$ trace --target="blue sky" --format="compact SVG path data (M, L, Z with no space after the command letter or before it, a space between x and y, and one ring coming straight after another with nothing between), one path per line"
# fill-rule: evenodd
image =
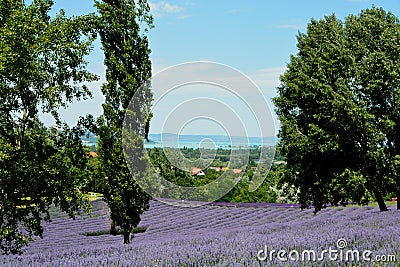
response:
M279 75L283 73L291 55L296 53L296 36L298 32L305 32L307 24L312 17L316 19L334 13L343 20L348 14L358 14L361 10L375 5L400 16L400 3L396 0L367 1L361 0L304 0L300 1L286 0L275 1L257 0L250 1L226 0L169 0L161 1L155 0L151 2L155 28L150 30L149 37L152 52L151 57L153 64L153 73L157 73L165 68L181 63L199 60L217 62L239 70L253 80L260 89L267 102L271 105L270 99L276 95L276 87L279 83ZM99 87L104 78L103 56L97 40L93 53L88 59L90 63L89 68L101 77L101 81L90 85L94 93L94 98L85 102L71 105L69 109L62 112L64 118L71 124L75 121L78 115L89 113L100 116L102 99ZM88 12L94 12L93 1L71 0L57 0L53 10L63 8L67 15L78 15ZM183 133L200 134L221 134L217 127L197 121L197 125L187 126ZM163 120L156 113L150 130L154 133L162 131ZM168 107L178 105L171 100L165 102L159 110L165 113ZM249 126L248 135L257 135L256 127ZM182 91L180 96L184 102L185 92ZM193 98L194 94L187 94L187 98ZM228 105L235 106L234 100ZM275 120L275 133L278 124ZM228 98L228 96L223 96L219 100Z

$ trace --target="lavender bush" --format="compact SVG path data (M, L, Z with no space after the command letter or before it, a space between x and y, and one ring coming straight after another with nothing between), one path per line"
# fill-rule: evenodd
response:
M370 250L375 255L394 255L400 260L400 226L400 212L394 210L382 213L375 207L328 208L313 216L313 209L303 210L282 205L261 205L240 206L209 205L192 208L176 207L153 201L150 209L143 216L140 226L148 227L146 232L136 234L131 245L124 245L121 236L102 235L98 236L85 236L85 233L106 230L109 226L107 207L101 200L93 202L92 217L82 216L76 220L70 220L55 214L56 218L46 228L44 238L33 241L22 256L1 256L0 266L398 266L399 262L382 263L362 261L357 262L333 261L326 257L320 261L281 261L276 258L263 260L258 259L257 254L261 249L295 251L313 250L320 252L325 249L337 249L336 240L344 238L348 245L343 250L356 249L360 251Z

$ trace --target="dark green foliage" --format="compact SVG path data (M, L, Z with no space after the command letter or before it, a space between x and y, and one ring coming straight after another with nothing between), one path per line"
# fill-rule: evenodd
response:
M102 230L104 231L88 232L84 233L85 236L94 236L109 235L110 233L110 231L108 230ZM129 232L132 234L142 233L146 231L147 229L147 227L137 227L133 229ZM116 230L115 235L122 235L124 234L123 230Z
M43 232L42 221L50 221L48 209L52 203L58 205L72 217L86 203L81 190L86 181L86 152L79 138L83 133L83 120L75 127L71 129L62 123L58 115L58 108L66 106L75 99L90 97L90 91L81 83L95 80L96 76L87 72L84 57L89 53L93 37L90 27L94 16L86 16L67 18L62 11L52 19L48 14L54 2L47 0L35 0L29 5L25 5L24 1L6 0L0 2L0 192L0 245L3 253L21 253L22 246L27 245L33 236L41 236ZM58 126L47 130L37 115L40 111L52 114Z
M277 175L278 171L268 173L267 166L258 166L258 173L256 170L256 164L259 160L261 150L258 148L252 148L249 152L249 164L243 173L235 174L232 170L224 168L229 164L231 151L227 149L217 149L215 158L207 168L204 168L205 176L200 176L192 175L191 171L193 167L198 167L199 161L201 154L200 149L184 148L179 150L187 160L186 165L179 166L175 166L167 158L162 148L152 148L147 150L154 172L159 174L166 180L182 187L199 187L204 186L218 179L222 174L226 175L227 182L225 186L234 189L217 201L230 202L275 202L277 198L273 188L277 186L279 180ZM260 187L255 192L249 192L250 182L253 178L259 178L262 176L266 178ZM191 196L186 196L183 189L181 193L178 189L175 195L177 198L186 199ZM243 178L235 185L232 184L239 176ZM178 149L174 149L174 153L178 153ZM167 149L168 153L171 154L171 149ZM160 197L164 197L161 193ZM265 150L268 151L267 147Z
M191 174L190 170L191 170L189 166L181 166L184 168L179 168L170 163L164 152L162 148L157 148L147 149L147 151L153 170L166 180L171 182L177 185L184 186L194 186L194 180Z
M151 112L148 116L147 121L146 119L145 130L145 134L144 138L148 143L149 141L149 136L150 126L150 122L153 116L153 115Z
M140 27L152 25L152 19L149 13L149 7L146 1L120 0L96 1L96 6L100 15L98 28L105 57L106 73L107 82L102 87L102 91L105 97L105 102L103 106L103 115L98 121L98 127L96 131L99 138L98 147L98 158L101 169L99 173L104 180L104 199L108 204L112 221L111 232L115 232L115 227L121 227L124 232L124 243L130 243L130 230L137 226L140 221L140 216L148 207L150 197L139 186L136 180L148 175L147 161L143 152L143 138L145 134L145 125L148 120L148 113L152 96L146 83L151 77L151 63L149 57L150 52L146 35L144 33L148 30ZM127 109L134 94L135 102Z
M86 191L91 192L104 192L106 185L101 161L99 157L97 157L89 156L88 161L88 166L87 166L89 173Z
M312 20L307 29L307 33L298 35L298 54L291 57L288 69L281 77L281 86L277 88L279 96L274 99L281 124L279 136L281 140L279 153L285 157L287 162L286 181L300 189L300 201L303 207L313 204L317 212L326 203L339 204L352 199L363 205L372 193L378 202L381 210L387 210L382 196L387 194L398 176L394 171L394 159L398 154L399 103L398 99L400 54L400 31L398 19L392 14L376 7L362 11L358 16L348 16L344 23L332 15L318 21Z
M250 193L249 190L251 179L254 174L249 172L245 173L242 178L229 193L224 196L217 201L228 202L250 202L255 203L260 202L275 203L277 200L277 196L274 190L278 183L277 177L275 171L271 171L263 170L263 172L255 175L265 175L266 178L258 189ZM232 174L233 177L236 176Z

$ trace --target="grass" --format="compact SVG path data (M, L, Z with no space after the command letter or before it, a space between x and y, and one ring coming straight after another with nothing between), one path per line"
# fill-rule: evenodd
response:
M396 207L397 203L398 202L389 201L385 201L385 203L388 208L392 207ZM364 205L366 206L377 207L379 206L377 202L375 201L371 202L369 202L368 205ZM359 206L357 207L361 206L357 204L352 204L348 205L348 207L355 206Z
M103 195L99 193L93 192L87 192L89 193L85 194L85 198L86 197L90 200L88 201L93 201L99 199L103 197Z

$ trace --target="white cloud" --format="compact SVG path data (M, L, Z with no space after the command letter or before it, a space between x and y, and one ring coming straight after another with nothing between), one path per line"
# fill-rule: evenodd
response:
M262 90L269 95L274 94L276 94L276 87L279 86L280 82L279 77L288 69L285 67L279 67L275 68L269 68L261 69L249 74L249 76L257 85Z
M305 28L305 25L303 24L282 24L274 26L277 28L284 29L292 29L299 30Z
M186 19L192 17L192 15L188 14L184 14L178 17L180 19Z
M162 84L166 85L170 84L172 88L178 81L186 80L184 81L197 81L201 80L206 81L210 81L217 84L222 84L228 87L233 88L241 95L249 96L252 95L257 95L257 90L252 89L248 89L249 85L248 81L242 76L228 68L229 72L222 66L216 66L204 64L193 65L183 68L178 72L175 71L171 72L165 70L172 66L165 62L155 60L153 63L153 75L158 75L160 71L163 73L169 73L166 76L162 75ZM280 76L288 69L285 67L277 67L273 68L266 68L255 70L251 72L242 73L255 83L265 96L270 97L276 95L276 89L280 84ZM212 60L206 58L199 60L205 62L212 62ZM185 93L189 96L192 91L187 89ZM171 94L181 94L177 92Z
M184 8L180 6L171 4L166 2L167 1L161 1L156 3L154 2L149 2L150 8L153 15L157 18L157 17L161 17L167 14L178 13L182 13L180 12L184 11Z

